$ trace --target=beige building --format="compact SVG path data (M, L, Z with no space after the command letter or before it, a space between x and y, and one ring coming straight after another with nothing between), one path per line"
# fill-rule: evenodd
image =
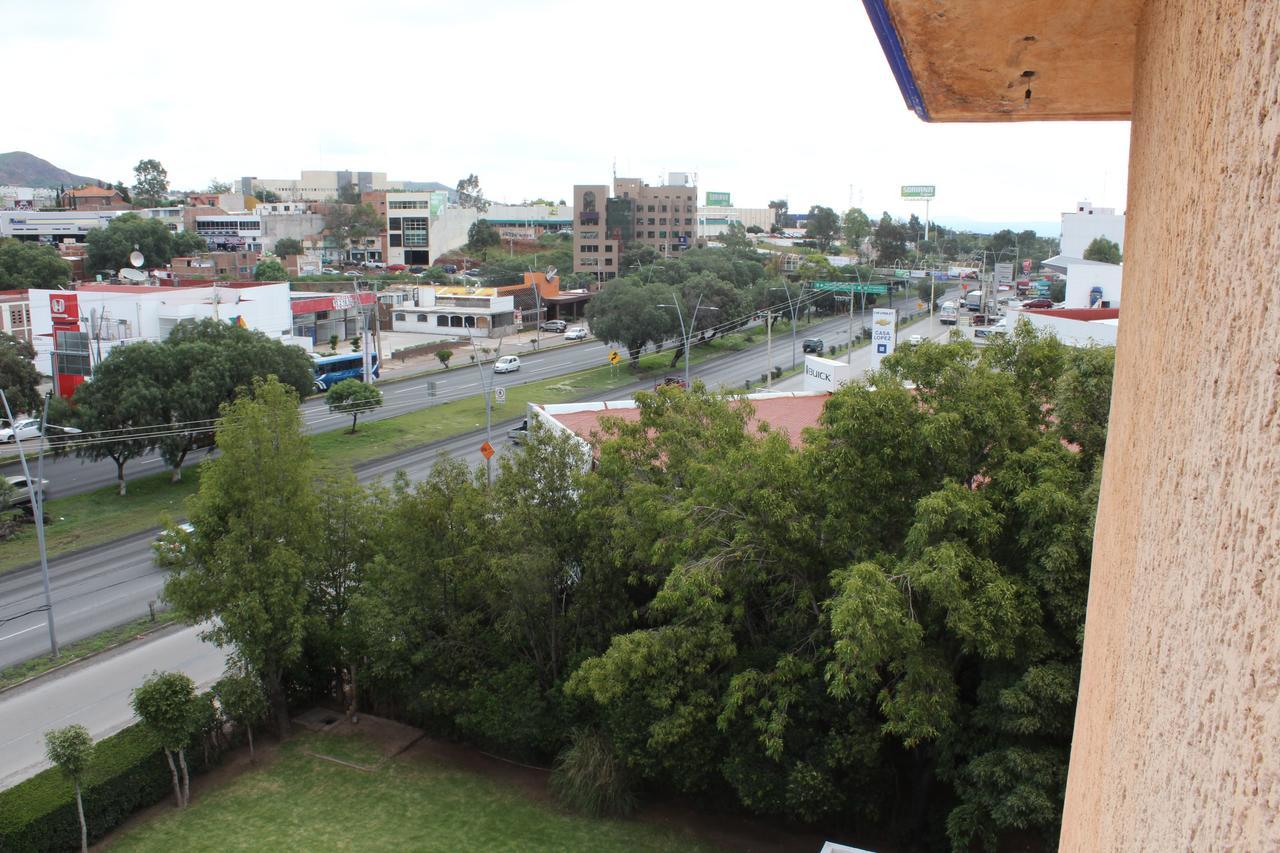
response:
M574 272L595 273L601 282L627 272L620 269L622 247L635 243L650 246L668 258L696 244L697 190L682 173L673 173L665 185L651 186L636 178L615 178L611 197L606 185L574 185Z
M931 121L1132 119L1123 277L1126 321L1119 328L1109 430L1095 533L1083 659L1060 845L1063 851L1280 850L1280 330L1280 167L1280 3L1270 0L1112 0L1101 15L1094 0L1027 0L1011 17L1008 3L988 0L946 4L921 0L867 0L867 8L908 106ZM1222 270L1255 271L1260 287L1222 288Z

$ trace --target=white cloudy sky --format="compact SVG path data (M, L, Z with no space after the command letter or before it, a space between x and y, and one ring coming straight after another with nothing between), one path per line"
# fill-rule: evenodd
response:
M154 0L0 0L0 46L8 76L0 150L26 150L79 174L132 182L132 165L145 156L161 160L176 188L203 189L212 177L296 177L301 168L387 171L390 178L447 182L475 171L490 198L569 197L574 182L607 182L616 159L618 173L654 181L669 171L696 171L700 189L730 191L738 205L757 206L785 196L796 210L815 204L908 214L920 208L897 197L902 183L936 183L935 220L1052 221L1079 199L1125 208L1128 123L924 124L906 109L859 0L811 0L802 4L740 0L524 0L366 0L356 3L266 1L232 6Z

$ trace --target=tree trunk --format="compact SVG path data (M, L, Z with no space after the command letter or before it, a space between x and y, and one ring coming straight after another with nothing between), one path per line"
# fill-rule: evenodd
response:
M172 752L166 748L164 752L170 768L176 801L179 808L184 806L178 772L174 762Z
M256 762L252 732L252 727L250 723L246 722L245 726L248 739L248 743L250 750L251 762L256 763Z
M124 472L126 461L125 459L116 460L118 485L118 496L126 496L126 482Z
M88 849L87 840L87 827L83 807L81 789L79 779L74 779L77 808L81 831L81 847L82 853L87 853Z
M290 734L291 726L287 701L287 696L282 683L283 673L276 669L267 669L263 675L263 679L269 702L276 720L278 736L282 741L288 738Z
M357 425L358 414L353 414L353 423L351 431L351 434L355 434Z
M182 772L182 781L183 787L182 796L184 809L189 803L189 794L190 796L188 767L185 758L185 749L178 749L178 757Z
M172 469L171 482L176 483L181 482L182 476L182 466L190 449L189 445L179 455Z

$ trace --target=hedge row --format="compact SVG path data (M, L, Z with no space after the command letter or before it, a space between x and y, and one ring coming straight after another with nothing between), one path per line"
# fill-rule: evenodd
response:
M84 804L89 841L93 843L121 824L131 813L172 796L172 781L167 761L154 740L140 725L135 725L98 742L84 785ZM80 833L73 785L55 768L51 768L7 790L0 791L0 851L64 851L79 849ZM187 749L188 766L193 775L204 768L203 749Z

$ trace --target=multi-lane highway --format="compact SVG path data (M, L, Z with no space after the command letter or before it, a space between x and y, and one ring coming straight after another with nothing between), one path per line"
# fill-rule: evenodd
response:
M59 641L67 643L147 615L149 602L159 599L165 576L153 563L151 545L156 531L149 531L51 560L50 564L51 585ZM48 651L48 638L44 613L36 609L44 602L38 568L33 566L0 575L0 667L25 660ZM479 446L485 437L482 429L367 463L355 469L359 479L368 482L403 470L413 480L424 478L438 459L447 456L480 465ZM762 344L695 365L691 374L713 388L742 388L746 379L758 380L765 371L765 348ZM511 382L542 378L603 361L607 348L600 343L539 354L529 359ZM428 405L424 378L386 385L387 404L378 414L384 417ZM470 395L479 391L481 378L477 368L469 366L430 378L439 383L435 399ZM80 469L74 460L63 460L64 469L45 468L52 494L83 490L101 467L87 465L73 487L58 479ZM848 317L822 322L805 331L805 336L822 337L829 346L848 341ZM315 431L341 427L347 417L331 414L313 402L305 405L308 428ZM786 367L791 361L789 338L774 337L773 362ZM609 399L623 399L651 383L641 383L609 393ZM870 353L867 349L854 352L854 367L869 365ZM494 436L503 436L515 420L494 424ZM925 321L900 331L903 336L925 330ZM505 438L495 441L501 454L510 450ZM443 391L446 377L451 391Z

